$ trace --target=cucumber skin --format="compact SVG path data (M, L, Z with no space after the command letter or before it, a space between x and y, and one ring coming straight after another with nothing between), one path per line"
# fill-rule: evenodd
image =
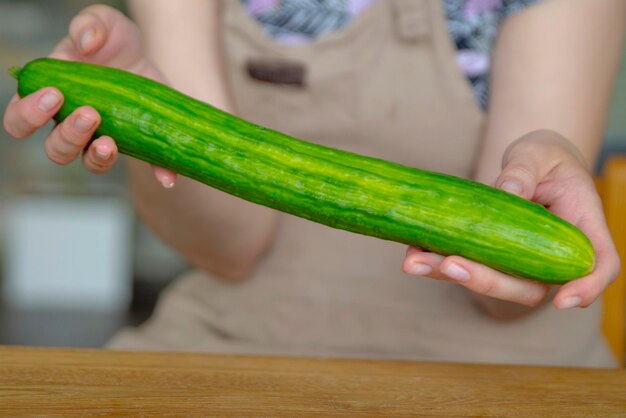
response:
M551 213L542 206L480 183L444 174L425 171L378 159L303 141L251 123L196 100L157 82L121 70L90 64L42 58L27 63L22 69L12 68L11 75L18 77L18 93L22 97L48 86L54 86L64 94L65 100L55 119L60 122L79 106L90 105L100 113L102 121L94 136L108 135L115 139L120 152L181 174L241 198L332 227L418 247L445 255L460 255L514 276L559 284L584 276L592 271L595 261L592 243L579 229Z

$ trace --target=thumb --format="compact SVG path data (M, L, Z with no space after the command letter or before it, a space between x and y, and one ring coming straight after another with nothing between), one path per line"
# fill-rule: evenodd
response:
M502 170L495 183L496 187L529 200L533 198L538 184L560 161L567 141L554 131L538 130L530 133L518 139L509 145L504 154L502 162Z
M529 200L534 196L538 182L541 177L539 172L538 165L533 156L526 153L520 154L518 153L511 156L503 162L503 167L499 177L496 181L496 187L505 191L523 198Z
M50 56L56 58L83 61L125 69L130 69L143 58L139 37L139 31L135 24L120 11L110 6L96 4L87 7L79 12L72 20L69 26L68 35L55 49Z

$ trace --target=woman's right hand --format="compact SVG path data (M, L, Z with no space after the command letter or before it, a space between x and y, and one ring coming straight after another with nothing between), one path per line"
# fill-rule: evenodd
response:
M138 28L134 23L119 11L107 6L95 5L86 8L73 18L69 26L68 35L58 44L50 55L54 58L98 64L121 69L163 82L165 81L157 69L149 62L142 50ZM118 150L114 140L107 136L99 137L90 142L100 122L100 116L95 109L89 106L83 106L78 108L69 116L52 130L45 140L45 152L49 159L58 164L65 165L72 162L82 154L83 165L91 172L99 174L109 170L117 160ZM25 139L47 124L60 109L64 99L62 93L54 87L47 87L22 98L15 94L7 107L3 119L5 131L15 139ZM155 178L165 187L172 187L176 178L175 174L165 169L154 167Z

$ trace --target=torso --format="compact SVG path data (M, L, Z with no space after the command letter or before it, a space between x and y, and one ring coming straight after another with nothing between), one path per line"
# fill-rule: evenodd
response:
M600 307L561 313L547 305L521 321L505 323L487 317L475 305L471 296L461 287L445 282L407 276L400 272L405 246L333 229L282 213L275 243L250 280L240 284L229 284L195 271L177 281L164 295L153 319L137 331L128 331L112 343L112 347L224 352L401 358L437 360L576 365L613 365L613 361L599 333ZM225 47L229 81L240 115L252 121L310 141L395 161L412 166L470 178L479 146L484 116L466 79L458 67L441 5L437 0L418 1L408 0L384 1L372 5L342 31L330 33L304 45L284 45L274 42L244 10L239 0L225 1ZM260 61L304 67L303 85L281 84L253 79L249 74L249 61Z

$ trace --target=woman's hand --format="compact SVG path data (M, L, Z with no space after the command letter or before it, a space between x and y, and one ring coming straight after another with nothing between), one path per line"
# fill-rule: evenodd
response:
M141 48L138 27L120 12L110 7L99 5L95 5L86 8L74 17L69 26L69 33L56 47L50 56L59 59L88 62L127 70L163 82L162 76L147 60ZM77 109L61 123L52 130L45 141L45 151L49 159L58 164L65 165L72 162L82 154L83 165L90 171L97 174L102 173L111 168L117 159L118 149L113 139L107 136L102 136L89 143L100 122L100 117L96 110L89 106L82 106ZM61 92L53 87L46 87L23 98L15 95L7 106L3 121L5 129L9 135L16 139L25 139L47 124L62 106L64 98ZM154 172L157 179L166 187L174 186L175 174L166 170L154 167Z
M496 187L546 206L551 212L577 226L591 241L595 250L596 262L594 269L590 274L561 286L554 297L553 304L558 308L586 307L592 303L617 276L620 266L619 258L606 224L601 201L596 191L593 180L579 152L568 140L551 131L536 131L521 138L509 146L503 159L502 171L496 182ZM408 248L403 268L406 273L459 283L477 294L534 307L543 300L550 289L548 285L534 281L516 278L459 256L446 257L414 248Z

